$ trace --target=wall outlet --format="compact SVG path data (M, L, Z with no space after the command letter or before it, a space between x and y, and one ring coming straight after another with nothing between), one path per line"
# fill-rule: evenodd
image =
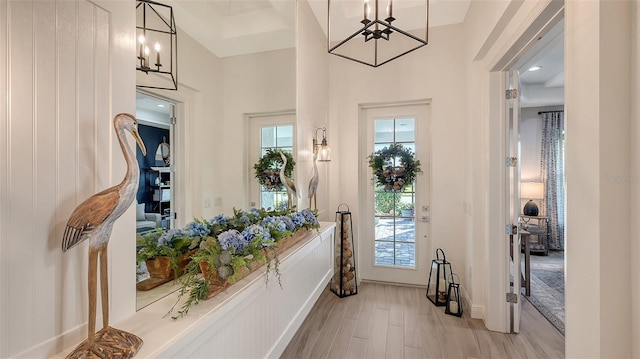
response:
M204 208L210 208L211 206L211 199L207 198L203 200L205 201L204 202L203 204Z
M222 199L221 197L217 197L215 198L214 199L214 206L221 206L222 204Z

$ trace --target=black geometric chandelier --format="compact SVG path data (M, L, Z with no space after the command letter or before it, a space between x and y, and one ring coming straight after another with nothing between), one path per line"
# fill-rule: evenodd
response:
M143 78L138 77L137 87L158 89L177 90L177 30L172 7L149 0L136 0L136 27L137 49L137 62L136 69L148 75Z
M428 22L429 4L428 0L361 0L357 1L349 0L328 0L328 52L335 55L373 67L378 67L428 44Z

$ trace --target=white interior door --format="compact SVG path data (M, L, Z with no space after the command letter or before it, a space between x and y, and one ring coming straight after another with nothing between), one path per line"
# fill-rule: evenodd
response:
M521 237L519 232L520 202L520 154L519 135L520 107L519 74L516 70L508 73L506 80L507 84L506 118L509 123L507 127L506 183L506 221L508 223L507 238L511 246L510 253L510 290L508 298L510 302L511 312L511 331L515 333L519 332L520 321L522 272L521 267Z
M398 143L414 151L416 158L420 160L423 173L418 175L414 184L399 192L385 192L382 186L377 186L372 183L372 171L366 160L361 161L361 189L360 207L363 214L360 219L361 236L359 240L359 273L360 279L421 285L426 285L429 268L429 256L431 252L430 229L430 135L429 104L426 103L391 105L361 108L361 127L367 132L360 142L361 156L363 160L373 152L388 146L393 143Z

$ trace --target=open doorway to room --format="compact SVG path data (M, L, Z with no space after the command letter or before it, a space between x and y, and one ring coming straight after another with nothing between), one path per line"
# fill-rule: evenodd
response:
M564 21L562 19L548 32L516 63L513 69L520 72L520 122L519 127L520 163L520 187L521 211L520 220L522 247L523 294L558 330L564 333L565 313L565 250L564 242L565 214L564 143Z
M159 228L165 230L175 227L175 210L173 205L175 201L175 179L174 172L175 164L174 147L175 103L141 92L136 92L136 117L138 121L138 131L147 149L146 157L138 150L137 157L140 170L140 180L136 200L136 224L137 244L139 248L144 245L144 239L155 232ZM176 290L178 286L168 276L160 277L151 275L143 260L138 264L136 272L137 310Z

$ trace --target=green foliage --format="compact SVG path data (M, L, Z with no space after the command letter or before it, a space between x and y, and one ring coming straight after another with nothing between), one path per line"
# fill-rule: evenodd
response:
M375 215L394 215L400 204L400 195L394 192L375 192Z

